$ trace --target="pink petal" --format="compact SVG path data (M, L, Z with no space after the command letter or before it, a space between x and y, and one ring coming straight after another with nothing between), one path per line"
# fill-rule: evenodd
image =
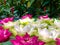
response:
M23 45L18 42L19 41L13 40L11 40L11 43L14 45Z
M49 18L47 13L45 16L39 16L39 19L45 19Z
M60 38L56 38L56 45L60 45Z
M30 35L26 33L24 36L16 36L16 40L13 40L11 41L13 45L17 45L15 44L22 45L44 45L46 43L42 41L39 41L37 36L30 37Z
M31 20L32 16L31 14L27 14L21 17L23 18L21 19L30 18Z
M32 39L31 42L32 40L35 44L38 40L38 37L37 36L34 36L30 39Z
M39 40L39 45L44 45L45 43L46 42L40 41Z
M6 23L10 21L10 22L14 20L14 17L10 17L12 18L9 17L7 18L2 19L4 20L0 20L0 24L2 24Z
M9 40L9 39L11 35L11 33L7 30L1 29L4 27L0 27L0 42L4 42L8 40Z
M2 28L4 27L0 26L0 30L4 29Z
M23 40L23 37L17 35L16 38L18 41Z
M30 35L27 33L23 36L24 40L29 40L30 39Z

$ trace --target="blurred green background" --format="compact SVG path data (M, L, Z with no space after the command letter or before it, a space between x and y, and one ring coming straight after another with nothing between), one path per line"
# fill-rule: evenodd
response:
M35 16L35 18L41 15L45 15L48 14L50 16L48 17L55 18L59 18L60 14L60 0L0 0L0 19L7 17L10 17L14 16L15 18L19 18L24 15L28 13L28 14L32 14L34 18Z

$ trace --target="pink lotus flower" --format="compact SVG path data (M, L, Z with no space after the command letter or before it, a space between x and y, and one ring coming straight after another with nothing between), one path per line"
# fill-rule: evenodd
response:
M9 39L11 35L11 34L8 30L4 30L3 27L0 27L0 43L3 42L7 41Z
M22 19L28 18L32 18L32 15L31 14L27 14L23 16L22 15Z
M6 18L2 20L0 20L0 24L2 24L6 23L10 21L10 22L13 21L14 18L13 17L9 18L11 17L7 18Z
M46 43L42 41L39 41L37 36L30 37L26 32L26 35L22 36L18 36L17 34L15 41L14 39L12 40L11 41L13 45L44 45Z
M60 38L56 38L56 45L60 45Z
M37 18L42 19L49 19L48 14L44 15L46 16L40 16Z

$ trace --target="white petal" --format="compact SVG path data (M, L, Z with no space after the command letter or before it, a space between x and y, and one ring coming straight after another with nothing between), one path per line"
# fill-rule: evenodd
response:
M55 30L51 30L51 35L53 39L57 38L60 33Z
M54 24L58 27L60 27L60 21L59 21L55 19Z
M20 27L17 25L14 26L14 27L17 32L20 32Z
M38 30L38 32L42 37L46 38L50 38L50 32L45 28L41 30Z
M29 32L31 28L30 25L28 25L23 28L24 32Z

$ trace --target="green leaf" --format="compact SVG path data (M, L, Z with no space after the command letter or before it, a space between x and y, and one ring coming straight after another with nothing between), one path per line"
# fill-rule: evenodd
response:
M35 0L29 0L27 4L27 7L30 7Z
M11 41L8 41L1 44L2 45L13 45L9 42Z
M43 6L47 5L50 1L50 0L49 1L45 1L42 5Z
M55 45L55 41L53 40L50 41L45 44L46 45Z

